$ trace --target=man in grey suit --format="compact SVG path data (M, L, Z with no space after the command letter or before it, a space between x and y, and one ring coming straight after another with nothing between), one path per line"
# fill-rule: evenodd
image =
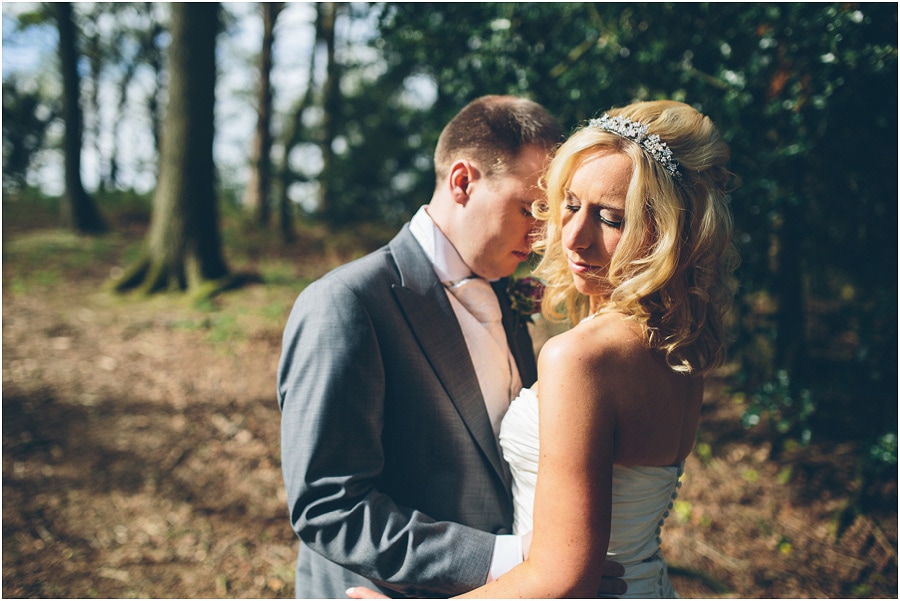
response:
M436 187L432 198L386 247L327 274L300 293L286 325L278 374L278 398L282 413L282 463L292 526L301 540L296 573L296 596L303 598L342 598L349 586L374 586L389 596L447 597L481 585L521 561L521 542L510 533L513 515L509 472L496 442L499 423L511 398L537 378L531 341L524 322L515 318L505 291L506 279L529 253L534 224L529 207L542 196L536 184L549 152L561 139L561 127L543 107L526 99L489 95L471 102L444 128L435 153ZM471 283L474 290L489 290L487 279L495 292L487 303L503 325L498 338L461 290Z

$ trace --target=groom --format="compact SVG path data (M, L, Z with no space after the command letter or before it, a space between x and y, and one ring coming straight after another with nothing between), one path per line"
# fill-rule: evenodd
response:
M509 472L496 442L499 425L510 399L536 379L535 362L526 326L514 319L503 280L528 256L533 225L530 203L542 197L536 184L550 150L560 141L561 129L553 117L537 103L509 96L485 96L467 105L442 131L435 153L436 187L431 199L386 247L327 274L300 293L286 325L278 371L278 398L282 413L282 464L292 526L301 540L296 573L297 598L342 598L349 586L375 586L390 596L447 597L480 586L522 560L520 538L510 535L513 514Z

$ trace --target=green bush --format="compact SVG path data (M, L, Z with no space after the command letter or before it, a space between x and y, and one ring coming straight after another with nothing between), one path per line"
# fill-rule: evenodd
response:
M742 417L742 422L745 428L755 427L764 420L768 423L773 442L779 445L789 438L796 438L801 444L808 445L812 437L811 418L816 411L811 392L804 388L796 390L791 386L791 380L786 370L779 370L775 378L762 385L750 398L750 402Z

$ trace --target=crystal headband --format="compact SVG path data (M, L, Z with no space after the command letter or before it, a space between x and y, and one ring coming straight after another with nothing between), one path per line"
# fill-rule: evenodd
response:
M610 117L606 112L598 119L591 119L588 124L591 127L595 127L615 134L623 138L637 142L652 158L660 164L678 181L682 180L679 164L668 145L656 134L649 134L647 126L639 122L636 122L621 116Z

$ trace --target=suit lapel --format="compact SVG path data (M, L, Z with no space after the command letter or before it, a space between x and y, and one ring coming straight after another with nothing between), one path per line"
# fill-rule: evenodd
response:
M474 368L462 332L444 289L427 258L406 226L389 244L401 277L401 284L393 286L394 295L422 349L476 443L508 487L510 481L508 467L501 457L498 443L493 432Z
M531 387L537 378L537 370L532 341L525 322L521 322L522 318L514 313L511 307L511 303L507 290L509 282L507 277L491 284L498 297L502 315L502 322L505 329L509 346L517 365L522 383L524 387Z

